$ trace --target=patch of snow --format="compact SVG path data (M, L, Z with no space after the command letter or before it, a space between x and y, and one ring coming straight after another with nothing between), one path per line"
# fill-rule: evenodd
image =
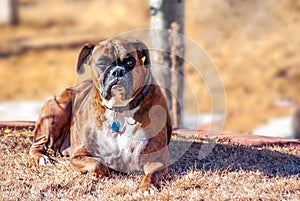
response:
M267 124L264 125L254 129L252 133L255 135L265 136L280 137L289 138L293 138L292 131L292 126L291 128L292 122L292 118L291 116L287 116L285 117L273 118L268 121Z
M196 129L200 127L204 126L213 122L216 122L221 121L225 118L224 115L220 114L211 114L207 113L205 114L193 115L186 113L183 116L183 128L194 129Z
M30 101L9 101L5 102L1 102L0 105L0 121L36 121L40 112L41 108L45 102L46 101L34 101L36 102Z
M279 100L274 101L274 106L281 107L292 107L294 103L292 103L294 102L288 99L281 99Z

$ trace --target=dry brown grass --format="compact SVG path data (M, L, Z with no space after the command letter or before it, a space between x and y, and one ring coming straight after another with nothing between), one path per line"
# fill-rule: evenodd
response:
M299 54L300 40L299 36L300 8L298 1L288 0L241 1L237 0L220 1L216 0L208 0L204 1L186 1L186 35L204 48L215 63L218 69L226 91L227 98L226 105L228 114L237 118L229 118L225 126L226 130L232 130L242 132L247 132L263 123L272 116L279 115L265 112L277 99L289 99L295 101L300 101L300 71ZM125 1L111 0L91 0L87 1L67 0L40 1L36 0L20 0L20 12L21 22L19 26L1 26L0 43L0 55L7 55L0 58L0 83L1 89L0 100L20 100L25 99L40 100L53 95L67 86L73 84L76 78L75 65L80 45L88 41L98 41L132 29L148 28L150 23L148 5L146 1L129 0ZM192 73L188 67L185 74L200 101L199 106L204 113L211 110L210 95L205 86L197 74ZM185 108L195 112L194 104L187 104ZM289 110L285 109L285 115L289 114Z
M197 155L202 145L201 139L194 141L183 157L172 165L170 169L170 174L162 184L161 188L155 195L145 196L137 190L142 176L138 174L123 174L115 172L108 178L97 179L87 174L82 174L74 171L70 168L68 160L52 153L52 163L46 167L39 167L29 158L28 151L32 142L31 131L13 131L8 130L0 132L0 199L5 200L300 200L300 150L289 147L270 146L262 147L252 147L230 144L226 141L218 141L212 152L205 159L199 160ZM186 142L174 137L179 145Z

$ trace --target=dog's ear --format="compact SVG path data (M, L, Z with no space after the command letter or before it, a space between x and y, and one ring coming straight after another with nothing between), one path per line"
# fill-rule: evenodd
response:
M77 67L76 70L78 74L81 74L85 72L85 70L83 64L87 63L87 61L88 61L95 46L95 44L90 43L86 43L82 48L78 57Z
M150 58L149 49L146 45L146 44L141 41L137 40L136 39L133 43L135 48L136 48L137 53L139 58L143 60L145 68L146 67L150 67L151 61L150 63Z

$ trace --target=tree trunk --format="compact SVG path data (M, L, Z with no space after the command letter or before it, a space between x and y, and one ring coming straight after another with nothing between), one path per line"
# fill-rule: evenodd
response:
M0 24L17 24L18 22L18 11L17 9L18 5L18 1L16 0L0 0Z
M168 106L173 120L173 127L177 128L180 127L183 113L183 76L184 72L183 67L184 45L182 38L176 33L184 34L184 0L149 0L151 16L151 29L165 29L169 31L164 34L155 35L153 31L152 39L153 46L157 51L152 51L153 70L156 74L158 82L164 87L163 92L168 102ZM169 70L161 70L161 67L167 67ZM164 49L168 51L158 51Z

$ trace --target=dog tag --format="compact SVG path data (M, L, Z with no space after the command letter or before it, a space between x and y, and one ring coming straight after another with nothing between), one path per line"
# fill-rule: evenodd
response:
M118 121L114 121L112 124L112 126L111 126L113 131L116 132L118 132L120 128L121 125L120 124Z

